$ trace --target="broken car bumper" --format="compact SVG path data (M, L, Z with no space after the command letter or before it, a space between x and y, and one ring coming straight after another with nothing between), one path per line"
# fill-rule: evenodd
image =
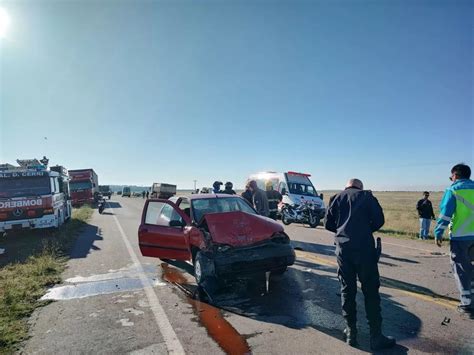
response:
M290 244L274 243L270 243L264 245L248 248L233 249L226 252L215 255L213 259L215 268L215 272L217 276L222 276L236 274L245 274L272 271L286 267L293 264L295 260L295 252Z

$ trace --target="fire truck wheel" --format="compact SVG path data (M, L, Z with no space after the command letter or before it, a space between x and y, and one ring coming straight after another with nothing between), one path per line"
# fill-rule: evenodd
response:
M58 211L58 227L62 225L64 222L64 215L62 211Z

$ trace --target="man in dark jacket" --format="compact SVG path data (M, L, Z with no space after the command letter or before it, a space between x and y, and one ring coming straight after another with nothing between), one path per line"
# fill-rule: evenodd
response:
M225 184L225 188L222 192L222 193L231 195L235 195L237 193L233 190L233 186L232 182L226 182Z
M212 193L218 194L216 193L222 193L222 190L221 192L220 187L223 183L219 181L215 181L213 184L213 188Z
M245 191L243 193L242 191L241 197L243 197L253 208L253 201L252 192L250 189L249 183L247 183L245 187Z
M377 263L378 259L374 240L372 233L383 227L384 217L382 209L377 200L370 191L364 191L362 182L357 179L350 179L344 191L331 198L327 213L325 225L326 229L335 233L336 251L338 266L338 277L341 283L341 290L342 312L346 322L345 334L347 343L352 346L357 346L356 309L357 277L359 279L364 296L366 314L370 330L370 345L372 350L378 350L395 346L394 338L384 336L381 330L382 322L379 291L380 283Z
M431 201L429 199L429 192L425 190L424 194L424 198L418 201L416 207L419 215L420 221L420 239L428 239L431 219L435 220L435 217Z
M269 206L269 217L275 220L277 219L278 208L278 204L282 201L282 195L277 191L273 189L273 184L270 180L265 183L266 193L267 197Z
M252 192L252 200L254 209L256 210L258 214L267 217L269 216L269 206L267 196L265 192L259 188L258 188L257 184L255 180L253 180L249 182L249 187Z

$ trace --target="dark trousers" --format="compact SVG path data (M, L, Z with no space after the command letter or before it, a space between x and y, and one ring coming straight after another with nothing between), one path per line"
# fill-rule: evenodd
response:
M270 211L269 216L269 218L276 220L277 218L277 211Z
M356 298L357 288L357 278L359 279L364 296L366 316L370 327L371 333L376 335L380 333L382 320L381 313L379 289L380 285L380 280L377 262L375 253L370 254L338 249L337 253L338 271L338 277L341 283L341 291L342 313L347 323L351 327L355 327L357 320Z
M474 251L474 241L461 241L450 239L451 262L454 276L460 295L460 300L461 306L466 306L464 307L472 306L472 297L474 293L474 275L472 262L474 261L472 254Z

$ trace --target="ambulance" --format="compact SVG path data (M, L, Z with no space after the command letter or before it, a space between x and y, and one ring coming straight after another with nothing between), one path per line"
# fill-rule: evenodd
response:
M282 194L283 198L282 202L279 206L279 210L287 204L292 206L304 203L312 203L319 216L320 220L324 218L326 209L323 200L323 194L319 194L310 179L311 175L306 173L294 172L296 171L278 172L269 171L267 172L262 172L250 175L247 181L254 180L257 182L258 187L265 191L265 185L267 181L271 181L274 189L278 191Z

